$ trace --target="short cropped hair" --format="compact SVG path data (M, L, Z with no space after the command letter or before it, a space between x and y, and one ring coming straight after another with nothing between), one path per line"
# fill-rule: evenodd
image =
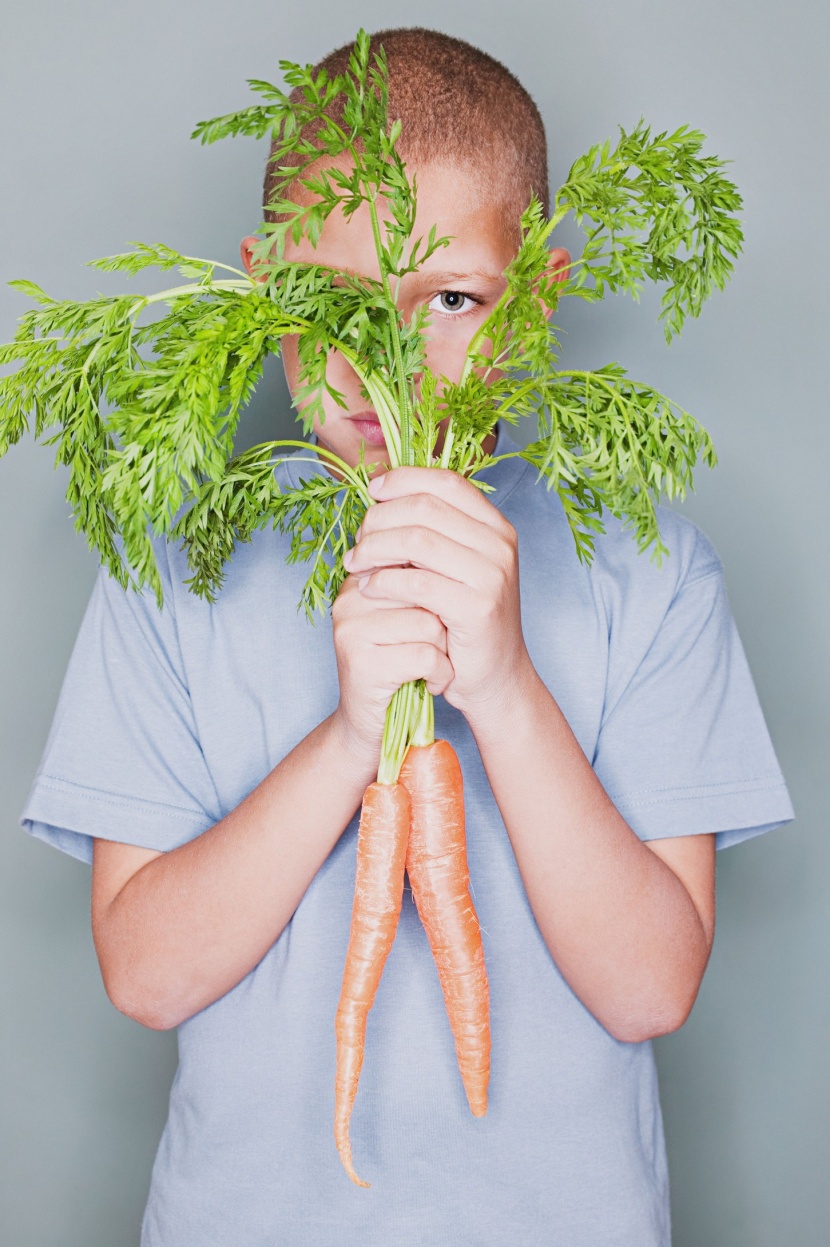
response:
M389 76L389 124L399 118L403 126L396 148L407 165L435 163L461 166L482 199L495 199L500 207L506 233L518 245L520 216L534 192L549 216L549 198L546 133L537 105L516 77L497 59L464 41L432 29L414 27L383 30L370 35L370 52L385 49ZM315 65L314 73L325 70L330 77L346 73L353 42L335 49ZM264 188L265 220L276 221L278 216L267 209L276 194L276 163L268 159ZM330 108L332 119L342 123L342 96ZM303 99L299 86L290 93L293 103Z

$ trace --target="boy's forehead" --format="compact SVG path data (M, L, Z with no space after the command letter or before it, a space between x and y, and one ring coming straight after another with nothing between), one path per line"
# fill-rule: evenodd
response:
M437 236L451 237L449 245L437 249L424 266L423 277L433 283L450 284L452 280L499 281L504 270L515 254L515 249L505 237L503 201L488 190L486 178L475 167L452 164L426 163L407 167L407 175L417 186L417 209L413 238L426 237L434 224ZM315 250L305 238L298 246L286 240L286 258L316 263L369 276L377 276L379 271L369 207L363 203L347 221L338 207L328 218ZM305 188L298 185L292 188L292 197L300 204L309 203L314 196ZM383 200L378 200L378 215L381 222L389 213ZM418 283L418 273L408 279L412 287ZM314 176L321 168L313 168Z

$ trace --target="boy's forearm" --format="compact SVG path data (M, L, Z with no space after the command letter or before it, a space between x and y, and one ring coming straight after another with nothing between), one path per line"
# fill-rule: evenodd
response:
M691 1010L709 956L711 938L686 887L672 870L636 836L606 794L555 701L531 665L522 685L505 692L500 702L468 715L493 792L505 823L534 915L547 945L562 975L589 1010L618 1039L635 1042L677 1029Z
M170 1029L226 993L257 965L287 924L313 878L358 807L366 785L374 779L377 762L355 747L335 713L313 730L232 812L199 837L150 861L131 877L103 912L93 915L96 945L107 990L121 1011L156 1029Z

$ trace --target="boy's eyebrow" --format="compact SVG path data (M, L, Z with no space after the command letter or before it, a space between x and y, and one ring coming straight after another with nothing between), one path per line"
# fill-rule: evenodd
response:
M481 269L472 269L465 273L424 270L411 275L413 283L419 281L423 284L448 286L455 282L465 282L475 279L484 280L494 283L503 280L503 274Z

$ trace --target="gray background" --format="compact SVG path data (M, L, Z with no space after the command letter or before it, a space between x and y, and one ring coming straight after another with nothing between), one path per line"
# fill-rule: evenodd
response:
M746 201L747 248L734 281L668 351L654 324L654 299L562 313L570 363L618 360L696 413L713 434L722 461L685 508L713 539L725 562L730 596L797 813L797 824L720 855L718 938L699 1002L683 1031L658 1043L672 1181L676 1247L817 1247L827 1241L830 1106L826 802L828 678L825 372L828 196L826 6L804 0L597 0L593 3L399 3L266 3L262 0L146 0L130 6L104 0L3 0L0 279L29 276L60 297L84 297L116 286L83 264L139 238L234 262L238 238L257 226L263 145L240 139L203 150L187 140L195 121L247 104L246 77L276 78L278 58L313 61L358 29L419 23L465 37L504 60L534 95L548 124L555 185L582 149L643 115L660 129L689 121L710 135L710 149L728 157ZM2 839L0 942L0 1222L7 1247L126 1247L135 1243L175 1058L175 1037L144 1030L116 1013L103 994L88 928L89 869L25 837L15 826L43 746L63 673L92 582L95 564L72 528L50 452L27 441L0 463L0 530L3 534L0 606L0 819ZM250 443L289 426L289 408L279 365L273 364L254 404L243 437ZM0 340L7 340L26 300L1 288Z

